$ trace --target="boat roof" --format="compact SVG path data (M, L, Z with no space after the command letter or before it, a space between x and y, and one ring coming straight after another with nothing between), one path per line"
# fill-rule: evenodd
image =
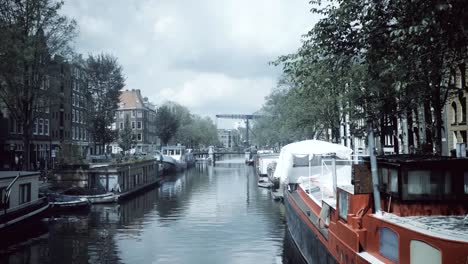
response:
M0 171L0 179L2 179L15 178L20 172L20 177L23 177L40 175L40 172L38 171Z
M427 216L407 216L403 217L390 213L377 214L379 213L373 215L385 221L398 225L402 227L416 231L427 235L449 240L468 242L468 217L463 215L459 215L439 216L435 215Z
M447 167L465 164L468 164L468 158L460 158L444 156L432 155L423 155L401 154L397 155L390 155L380 156L376 157L378 162L382 164L383 163L408 166L428 164L440 166L441 165ZM366 159L370 159L367 156Z
M327 142L318 140L306 140L303 141L292 143L285 146L281 149L280 155L278 159L278 164L274 174L274 178L280 178L282 182L285 182L288 175L289 170L294 166L294 158L295 156L299 157L303 156L304 157L309 156L309 158L315 156L320 156L324 155L335 154L338 158L343 159L351 159L352 149L342 145Z

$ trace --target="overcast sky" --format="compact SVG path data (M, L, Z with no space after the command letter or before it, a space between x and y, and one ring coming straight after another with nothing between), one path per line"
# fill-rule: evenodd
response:
M275 60L278 56L293 52L300 46L301 35L307 32L316 21L316 17L309 12L310 7L307 0L133 0L67 0L63 9L65 14L76 19L79 27L79 35L75 42L76 51L85 55L103 52L110 53L118 58L123 67L126 78L126 89L138 89L154 103L159 104L167 100L175 101L187 107L194 113L202 115L228 114L233 113L250 114L258 110L264 104L264 99L275 85L280 73L280 69L267 65L269 61Z

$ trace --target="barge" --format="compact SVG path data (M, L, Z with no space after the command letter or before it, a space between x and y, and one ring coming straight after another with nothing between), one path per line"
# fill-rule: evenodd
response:
M308 140L287 145L282 149L275 174L283 182L288 231L306 263L420 263L429 264L452 263L468 263L468 159L447 158L428 156L385 156L375 159L374 181L371 172L372 156L358 163L357 159L352 159L352 150L343 146L315 140Z

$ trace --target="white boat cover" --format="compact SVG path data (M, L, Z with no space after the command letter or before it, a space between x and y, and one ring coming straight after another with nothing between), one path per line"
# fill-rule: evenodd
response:
M280 178L280 183L285 183L287 179L289 173L293 167L294 163L294 157L303 158L309 156L309 159L312 159L314 155L325 155L334 153L339 159L343 159L347 160L351 159L352 149L342 145L327 142L318 140L307 140L289 144L283 147L281 150L276 169L274 175L275 178Z

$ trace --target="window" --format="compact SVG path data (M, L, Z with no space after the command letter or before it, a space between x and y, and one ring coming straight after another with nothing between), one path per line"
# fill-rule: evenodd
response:
M390 229L385 227L381 227L380 230L380 244L379 253L383 256L393 261L398 262L398 237L396 233Z
M45 135L49 135L49 119L45 119L44 122L44 133Z
M464 193L467 194L468 194L468 172L464 172Z
M135 129L135 122L133 121L132 120L131 125L132 129Z
M33 131L33 135L37 135L38 131L38 119L36 119L34 120Z
M124 118L124 111L119 111L120 117L120 118Z
M403 198L408 199L420 198L424 197L433 198L441 197L450 195L452 193L451 176L451 171L433 170L410 170L404 178L402 188Z
M461 100L461 121L462 123L466 123L466 99L464 96Z
M75 139L75 127L72 127L72 139Z
M87 131L85 128L83 131L83 139L86 140L87 138Z
M72 122L76 121L75 120L76 110L73 109L72 112Z
M6 187L1 187L0 190L0 209L8 209L9 207L9 201L5 203L4 204L3 197L5 197L6 193Z
M132 117L135 117L136 111L134 110L132 110Z
M137 123L137 129L142 129L142 123L143 122L139 121Z
M31 183L26 183L28 184L20 184L19 187L19 204L23 204L31 201Z
M397 193L398 191L398 170L391 168L390 168L383 167L379 168L379 180L380 189L385 192L392 192Z
M142 141L142 134L140 133L137 134L137 139L138 141Z
M460 132L460 133L462 140L463 143L467 143L467 131L463 130L461 131Z
M43 119L39 119L38 133L39 135L43 135L44 133L44 121Z
M457 106L455 102L452 102L452 122L453 124L457 124Z
M458 142L457 131L454 131L452 136L453 138L453 149L457 149L456 148Z
M427 264L442 264L441 251L424 242L416 240L411 240L410 243L410 264L422 263Z
M348 195L347 193L343 191L339 191L339 211L339 215L342 219L347 220L348 208Z
M142 111L138 111L137 113L137 117L141 117L140 118L143 116Z
M124 124L125 123L121 122L119 124L119 129L124 129Z
M76 96L73 92L72 97L72 105L75 106L76 100Z

